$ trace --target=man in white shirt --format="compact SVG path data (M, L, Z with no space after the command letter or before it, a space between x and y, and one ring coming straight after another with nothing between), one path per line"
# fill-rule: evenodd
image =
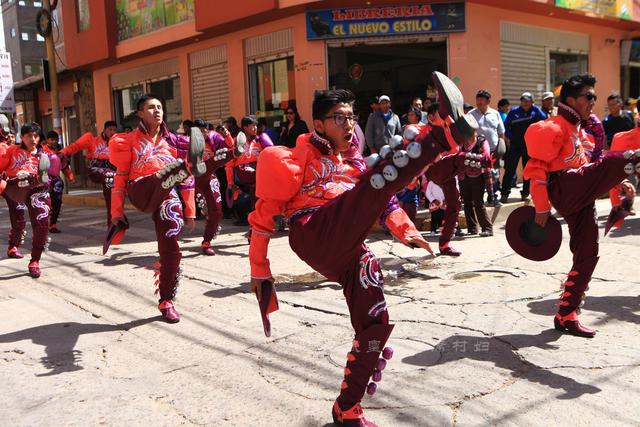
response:
M476 95L476 107L469 112L477 121L479 125L478 135L484 136L487 141L494 160L494 164L495 168L491 170L492 181L497 183L499 176L499 157L498 153L504 152L505 146L504 138L505 130L504 125L499 112L490 107L491 95L487 90L479 90ZM493 183L487 183L488 200L488 204L498 206L500 203L495 194ZM502 146L502 149L497 149Z

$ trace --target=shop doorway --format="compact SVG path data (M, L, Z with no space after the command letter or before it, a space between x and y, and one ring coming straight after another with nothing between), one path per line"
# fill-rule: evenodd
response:
M413 97L435 97L435 92L430 75L435 70L447 74L447 51L446 40L434 42L381 44L363 44L348 46L328 46L329 84L331 88L350 89L356 96L355 111L360 117L360 123L363 129L370 111L369 104L374 97L384 94L390 96L394 112L400 116L406 113Z

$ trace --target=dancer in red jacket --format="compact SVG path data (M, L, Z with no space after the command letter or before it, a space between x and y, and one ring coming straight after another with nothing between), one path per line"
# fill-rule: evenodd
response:
M7 181L4 195L7 199L12 217L15 218L18 214L15 210L24 205L28 211L33 231L31 258L28 268L29 274L34 278L40 277L41 273L39 263L42 253L45 249L48 235L49 216L51 209L50 198L48 191L48 171L50 166L49 157L38 148L40 136L40 126L34 122L21 127L21 144L9 146L0 157L0 173L6 173ZM19 224L12 224L9 247L17 250L24 228L24 222L22 222L22 230ZM22 256L12 256L17 259Z
M94 136L88 132L84 134L76 141L72 144L60 150L60 154L63 156L62 163L68 163L70 159L64 159L64 156L69 157L80 151L85 150L85 156L89 161L88 172L89 170L89 178L95 183L101 185L106 206L107 214L107 224L111 225L111 211L110 207L111 199L111 191L113 187L113 181L116 168L109 162L109 140L117 131L117 122L109 120L104 123L103 130L99 136Z
M453 90L458 94L442 105L445 119L438 122L442 132L432 132L419 142L413 142L404 147L400 138L395 147L383 146L379 154L369 160L370 170L366 166L353 139L356 118L353 114L354 95L345 89L316 92L313 104L313 133L300 135L294 149L278 146L264 149L258 159L256 189L257 201L255 211L250 214L251 234L250 249L251 285L262 303L263 289L269 289L273 280L267 255L270 236L274 231L274 216L283 215L288 219L290 230L289 241L292 248L301 259L330 280L340 282L348 306L355 335L352 351L348 354L341 391L332 409L335 424L347 426L375 426L364 418L360 403L365 391L373 393L376 386L368 380L379 381L386 362L393 351L384 347L392 330L383 291L383 279L378 260L364 243L371 226L378 220L382 221L397 239L409 246L422 248L432 254L432 250L396 201L395 194L406 186L429 165L439 182L454 176L466 168L475 166L465 154L452 154L434 162L440 151L435 149L435 144L449 144L447 134L451 138L449 114L454 114L459 137L465 139L473 136L475 119L462 116L461 94L449 79L438 73L434 76L439 86L441 98L448 98Z
M205 150L203 158L207 168L206 173L200 176L195 179L195 186L197 190L203 198L207 207L207 217L201 247L202 253L209 256L216 255L210 241L218 234L220 220L222 216L222 200L220 190L220 184L216 175L216 170L222 167L232 159L232 151L234 147L234 141L229 132L222 125L219 129L220 133L213 130L208 130L206 121L197 118L194 122L194 126L199 128L203 135L205 135Z
M560 213L568 224L570 236L570 248L573 254L573 265L568 275L554 320L555 328L573 335L590 338L595 335L595 331L581 324L578 318L579 308L599 258L598 229L595 212L595 200L620 182L629 174L633 173L640 159L640 151L608 151L591 163L590 156L596 146L593 138L581 128L580 122L589 118L596 98L594 87L597 80L591 74L571 76L562 86L557 116L531 125L524 136L530 158L524 170L524 177L531 180L531 193L536 211L535 222L544 228L549 217L551 205Z
M180 192L185 203L185 213L175 188L191 177L190 173L198 177L206 172L206 167L202 160L204 149L204 139L198 128L191 129L190 147L188 153L189 165L179 156L177 150L169 142L171 136L163 120L164 113L161 102L157 96L146 94L139 99L136 105L137 114L140 119L139 127L127 134L116 134L109 141L109 161L117 168L112 195L111 211L113 224L109 234L114 234L114 229L121 232L129 226L124 213L124 201L127 194L132 204L139 210L151 214L155 225L160 261L156 264L157 288L160 298L158 307L167 323L177 323L180 319L173 302L179 282L181 254L178 239L185 224L192 232L195 222L194 188L182 188ZM121 234L113 240L115 244L122 239Z

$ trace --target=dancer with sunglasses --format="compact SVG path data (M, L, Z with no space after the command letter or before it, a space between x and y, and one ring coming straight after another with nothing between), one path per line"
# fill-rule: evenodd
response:
M582 120L588 120L596 99L595 90L596 78L591 74L574 75L562 84L557 116L530 126L525 135L527 149L531 158L524 169L524 177L531 180L531 193L535 207L535 222L542 227L546 225L552 205L568 224L570 236L570 248L573 255L573 265L567 277L554 320L555 329L577 336L591 338L595 336L596 331L581 324L578 317L580 307L593 272L599 259L598 230L595 208L595 200L619 183L629 174L633 173L640 160L640 150L609 151L591 161L595 146L594 138L586 133L580 124Z
M456 134L464 139L473 134L473 118L462 116L461 94L449 79L437 72L436 77L441 98L450 99L440 112L448 119L437 122L443 132L433 131L420 142L411 142L405 149L400 138L396 151L388 146L381 147L383 153L368 160L369 171L353 138L357 118L353 114L354 94L345 90L316 91L313 103L313 132L300 136L292 150L281 147L266 148L258 159L256 194L258 198L255 211L250 215L251 233L250 245L251 285L261 304L272 297L273 279L267 254L270 237L274 230L274 216L285 215L290 225L289 241L292 248L301 259L330 280L340 282L348 306L355 335L352 349L348 354L340 393L332 408L334 423L344 426L375 426L365 419L360 403L366 389L371 394L375 391L376 383L369 383L369 378L379 381L386 362L379 357L390 358L392 350L384 347L392 330L383 291L383 278L378 260L364 242L372 225L381 220L399 240L408 246L421 248L433 255L432 249L396 202L395 194L413 180L426 167L434 162L439 152L431 147L448 143L452 137L449 127L451 113L461 131ZM439 180L446 179L464 170L469 159L463 154L454 154L443 158L432 167Z

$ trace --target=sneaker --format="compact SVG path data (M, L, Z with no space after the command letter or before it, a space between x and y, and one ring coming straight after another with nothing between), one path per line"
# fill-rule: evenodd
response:
M531 200L531 199L530 195L521 195L521 201L526 202L532 201Z
M477 235L478 233L478 231L473 229L469 229L467 233L467 235L471 236L472 235Z
M484 230L478 235L481 237L488 237L493 236L493 231L491 230Z
M461 254L462 253L451 246L449 245L445 247L442 247L439 249L440 255L457 257L461 255Z
M29 275L33 278L39 278L41 274L41 272L38 261L31 261L28 266Z
M21 259L25 256L23 254L19 252L17 247L10 247L9 249L8 247L7 254L8 258Z
M504 204L508 203L508 195L502 195L500 198L500 203Z
M461 237L465 235L464 234L461 229L456 229L455 233L453 234L457 237Z
M58 229L56 224L52 224L49 229L49 232L52 233L57 234L62 232Z
M208 256L212 256L217 255L212 247L210 242L203 242L201 245L201 249L203 254Z
M177 323L180 319L180 314L176 311L172 300L161 300L158 306L159 309L162 314L163 319L168 323Z

